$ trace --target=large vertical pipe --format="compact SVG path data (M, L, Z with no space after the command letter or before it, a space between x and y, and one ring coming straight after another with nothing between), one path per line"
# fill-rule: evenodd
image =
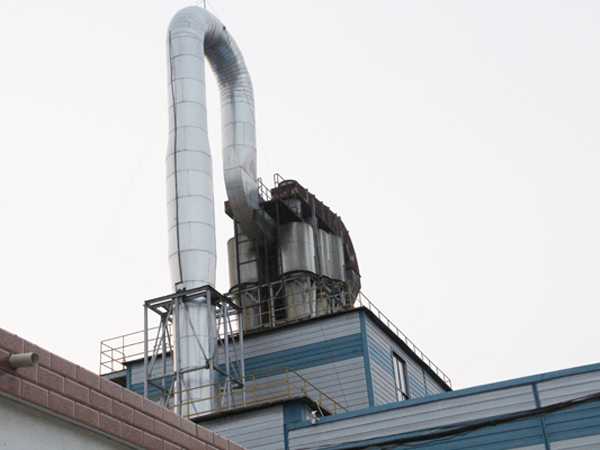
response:
M190 289L206 285L214 286L216 261L212 164L207 132L205 77L205 56L210 62L218 81L221 97L223 160L226 189L234 217L247 236L257 237L268 232L270 225L260 212L256 166L256 147L253 92L250 78L239 49L221 22L201 7L187 7L178 12L170 23L167 38L169 89L169 135L167 161L167 189L169 240L169 264L174 290ZM174 360L180 380L179 388L190 389L211 384L215 381L210 365L216 342L215 312L208 298L201 298L181 303L175 318L178 346ZM194 402L213 396L210 389L194 389L189 400ZM212 408L208 401L190 405L190 414L203 412ZM207 366L205 370L189 370Z
M169 228L169 263L172 281L176 290L189 289L206 285L214 286L216 263L212 163L207 132L204 71L204 56L196 54L203 44L197 36L186 34L181 13L172 20L167 37L167 44L169 79L169 143L167 159L167 193ZM193 370L207 365L205 355L210 354L211 341L215 342L216 336L211 336L211 322L215 312L204 298L179 304L175 314L176 344L174 361L175 371L179 374L177 390L192 390L178 396L179 403L189 403L177 409L180 414L187 415L213 409L204 399L212 397L211 388L199 388L213 384L214 378L211 368Z
M182 11L173 18L167 37L169 88L169 141L167 159L167 189L169 252L169 265L175 290L190 289L206 285L214 286L216 265L212 163L207 133L204 70L204 64L202 36L187 32L191 15ZM206 357L216 342L216 335L212 335L214 310L205 297L179 304L175 314L176 342L174 360L175 371L179 374L176 389L187 393L179 395L179 402L185 404L177 409L180 414L187 415L212 410L210 403L202 400L212 397L212 389L200 387L213 385L214 379L212 368L197 369L207 365Z

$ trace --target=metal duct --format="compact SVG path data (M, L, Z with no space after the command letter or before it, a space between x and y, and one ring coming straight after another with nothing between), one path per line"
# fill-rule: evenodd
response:
M222 23L206 10L198 7L187 7L178 12L171 21L168 34L170 109L169 151L167 157L169 196L169 218L170 234L176 235L170 239L170 264L174 282L200 281L206 284L214 284L215 259L212 166L207 133L205 80L205 55L210 63L219 85L221 101L222 139L224 174L227 193L233 216L248 237L253 238L268 232L272 227L268 218L264 218L260 209L257 178L255 118L252 83L240 50Z
M169 238L169 266L175 290L190 289L206 285L214 287L216 266L214 211L212 164L207 132L205 77L205 56L211 64L219 85L221 100L223 159L226 189L233 216L247 236L252 238L267 233L270 228L269 221L261 216L256 171L256 147L253 92L250 77L239 49L223 24L209 12L199 7L187 7L178 12L171 21L167 37L169 88L169 132L167 162L167 194ZM175 361L183 375L180 388L186 389L214 383L212 369L189 371L201 367L213 367L212 355L216 340L214 309L205 298L186 303L176 318L180 344ZM197 390L192 399L212 397L211 392Z

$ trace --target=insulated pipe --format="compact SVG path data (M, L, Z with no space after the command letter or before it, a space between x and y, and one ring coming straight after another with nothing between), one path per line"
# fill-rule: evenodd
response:
M249 238L270 234L272 221L264 217L259 205L257 174L254 98L251 80L240 50L222 23L206 10L198 7L187 7L178 12L171 21L167 38L169 89L169 133L167 163L167 177L169 236L169 263L172 279L177 288L192 288L208 284L214 286L216 268L212 163L207 132L205 73L205 57L210 62L219 85L221 102L222 137L224 174L226 189L233 216Z
M198 7L187 7L178 12L170 22L167 39L169 90L169 132L167 162L167 194L169 249L169 265L173 284L176 291L215 284L216 258L212 164L207 132L205 73L205 56L211 64L220 88L224 176L227 193L233 216L248 237L256 237L268 234L272 226L261 214L256 173L256 146L253 91L250 77L239 49L221 22L206 10ZM189 394L192 402L187 413L197 413L210 410L209 402L196 401L213 397L210 388L195 389L214 383L213 356L217 340L215 312L209 298L201 298L190 301L184 301L175 316L177 339L174 362L177 372L181 374L178 389L193 389Z

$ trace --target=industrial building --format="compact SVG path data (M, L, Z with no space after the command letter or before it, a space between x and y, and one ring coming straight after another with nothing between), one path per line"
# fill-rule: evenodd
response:
M9 417L14 402L23 417L45 413L32 427L41 429L55 417L81 428L71 429L72 442L94 441L95 448L197 448L286 450L391 448L564 450L600 448L600 364L454 391L449 377L361 293L359 260L344 222L325 201L300 182L276 175L271 188L258 178L252 84L241 53L226 27L206 10L192 6L177 13L167 32L168 88L170 123L167 159L167 192L169 259L173 292L144 302L145 330L101 342L101 378L8 334L0 358L1 417ZM232 220L232 237L228 243L230 290L224 294L214 289L216 258L212 166L206 124L205 61L209 62L217 78L221 94L224 174L228 198L225 209ZM20 354L41 355L40 367L15 367L9 357Z
M167 161L170 263L174 293L145 302L146 328L142 334L103 342L102 356L107 377L250 449L393 448L397 445L424 445L428 448L566 448L598 442L599 416L596 402L600 384L599 366L594 366L453 392L450 379L361 293L359 263L347 227L327 204L298 181L275 176L272 189L256 177L256 145L252 83L240 51L224 24L202 8L188 8L179 12L172 21L167 36L170 114L169 147ZM214 214L212 198L212 180L205 111L205 59L210 63L220 88L225 183L229 199L224 208L233 221L233 237L228 241L230 289L225 295L214 290ZM149 327L154 317L157 329Z

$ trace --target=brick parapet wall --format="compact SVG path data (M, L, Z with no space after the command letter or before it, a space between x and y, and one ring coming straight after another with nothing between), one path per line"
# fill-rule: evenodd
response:
M120 441L147 450L245 450L238 445L104 378L0 328L0 391L21 401L35 406L72 423L79 424ZM13 370L8 363L9 354L35 352L40 356L39 366Z

